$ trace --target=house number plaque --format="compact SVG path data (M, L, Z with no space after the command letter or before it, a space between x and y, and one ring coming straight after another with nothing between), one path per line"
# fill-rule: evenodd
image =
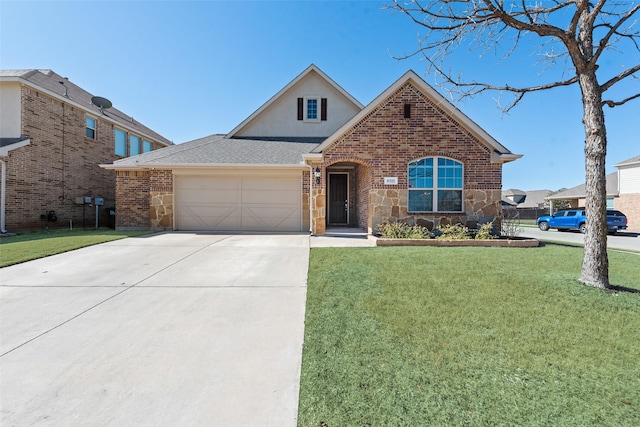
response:
M384 177L384 184L387 185L397 185L398 183L398 178L396 177Z

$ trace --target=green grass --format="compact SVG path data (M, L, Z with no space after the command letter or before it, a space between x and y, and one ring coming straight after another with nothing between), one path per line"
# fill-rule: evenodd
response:
M544 247L527 249L501 248L437 248L423 247L311 249L298 425L305 426L414 426L521 426L640 426L640 293L602 291L578 283L583 249L547 243ZM610 276L612 284L640 289L640 258L634 254L610 253Z
M64 252L84 247L129 237L137 236L149 233L145 231L119 231L100 229L91 231L77 230L53 230L22 234L10 237L4 237L0 239L0 267L3 267Z

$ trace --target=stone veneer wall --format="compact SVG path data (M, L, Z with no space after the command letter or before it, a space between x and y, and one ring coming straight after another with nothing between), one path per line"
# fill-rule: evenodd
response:
M501 216L500 203L495 201L496 197L500 198L500 190L476 190L466 191L464 195L464 205L465 211L461 213L435 213L415 214L407 212L407 198L408 190L393 190L377 189L371 191L372 219L372 232L377 232L377 226L385 221L396 221L422 225L432 229L442 225L458 223L465 223L469 220L477 220L483 217L495 217L499 223Z
M324 234L326 231L326 192L324 187L316 187L312 189L313 217L313 223L312 230L313 234Z
M150 172L149 188L150 202L150 214L149 223L150 229L155 231L166 230L172 230L174 226L173 222L174 212L173 174L171 170L154 170Z

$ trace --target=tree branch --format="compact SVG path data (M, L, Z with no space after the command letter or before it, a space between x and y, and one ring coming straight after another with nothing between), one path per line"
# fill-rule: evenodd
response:
M612 78L602 85L600 87L602 92L604 92L610 88L615 84L627 77L639 71L640 71L640 64L637 65L624 71Z
M603 106L606 105L611 108L625 104L625 103L634 99L640 98L640 93L631 96L620 101L606 100L602 102Z
M621 34L617 32L621 25L631 18L634 14L640 10L640 2L636 6L631 9L623 16L613 25L607 25L608 28L610 28L606 35L601 38L597 49L593 57L593 61L597 62L599 58L602 54L609 46L609 41L613 35L617 35L629 37L633 40L635 36L631 35ZM636 49L638 46L636 43Z

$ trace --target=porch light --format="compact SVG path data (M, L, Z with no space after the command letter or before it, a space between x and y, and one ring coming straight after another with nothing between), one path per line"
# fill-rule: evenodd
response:
M321 173L319 167L316 167L314 173L315 178L316 182L316 184L320 184L321 177Z

